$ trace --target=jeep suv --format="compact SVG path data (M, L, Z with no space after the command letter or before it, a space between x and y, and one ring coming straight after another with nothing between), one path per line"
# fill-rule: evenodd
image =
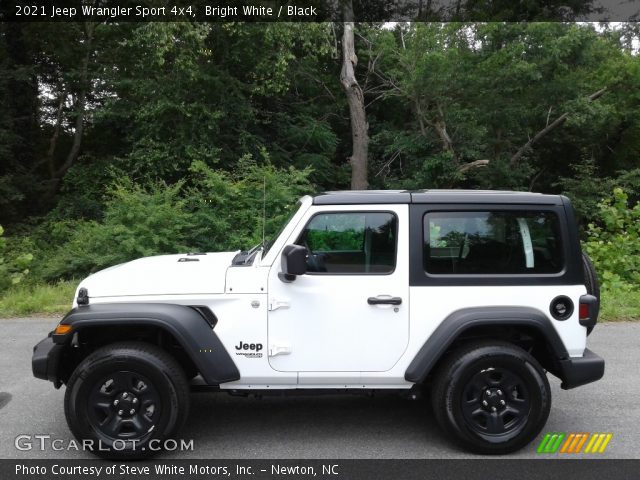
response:
M95 442L97 455L135 457L151 453L144 445L175 435L187 417L191 388L244 394L308 390L360 391L381 390L430 394L436 418L443 430L472 452L501 455L524 447L541 431L550 412L551 395L547 372L561 379L564 390L601 379L605 361L586 348L586 339L598 320L598 281L589 259L581 252L573 210L567 197L515 192L425 190L332 192L304 198L279 234L271 241L248 251L220 253L190 253L142 258L95 273L79 283L72 309L49 335L33 348L33 375L66 386L65 415L75 437Z

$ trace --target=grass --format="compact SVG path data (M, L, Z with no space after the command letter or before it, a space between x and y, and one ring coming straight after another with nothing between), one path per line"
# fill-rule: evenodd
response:
M616 290L603 289L601 292L601 300L600 321L640 321L640 290L633 290L629 291L620 289Z
M34 285L20 284L11 288L0 297L0 318L25 316L30 315L43 315L61 314L66 313L70 308L78 281L62 281L55 284L38 284Z
M39 315L64 314L69 310L78 281L64 281L56 284L18 285L6 292L0 299L0 318ZM640 321L640 290L632 291L603 289L600 316L600 321Z

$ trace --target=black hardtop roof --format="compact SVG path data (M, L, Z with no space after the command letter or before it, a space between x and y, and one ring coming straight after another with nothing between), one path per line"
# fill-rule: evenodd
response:
M345 205L368 204L406 204L410 203L421 204L425 203L444 204L456 203L465 204L523 204L546 205L563 205L562 196L528 192L488 190L460 190L427 189L423 190L368 190L334 191L326 192L316 195L313 199L313 205Z

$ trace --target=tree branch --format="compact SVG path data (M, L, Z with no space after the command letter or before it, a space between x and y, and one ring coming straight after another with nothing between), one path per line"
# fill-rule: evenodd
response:
M479 159L481 160L476 160L472 162L464 164L458 167L458 172L460 173L464 173L471 169L485 167L490 163L490 160L486 159Z
M563 124L569 116L569 112L565 112L554 120L553 122L549 124L547 119L547 125L538 132L523 145L518 150L511 158L509 163L512 166L516 165L521 159L524 154L538 141L549 133ZM607 91L607 86L597 91L587 97L587 101L593 101L599 98Z

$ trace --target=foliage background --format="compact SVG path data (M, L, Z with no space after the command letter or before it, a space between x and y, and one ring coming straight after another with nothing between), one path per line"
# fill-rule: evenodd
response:
M348 108L339 80L341 25L328 23L264 24L184 23L112 24L0 23L0 224L4 229L0 251L0 289L16 291L12 285L21 279L25 289L81 277L93 271L140 256L189 250L225 250L251 247L262 239L262 188L267 190L267 234L273 233L301 194L349 187L351 142ZM483 188L528 190L569 195L576 206L587 252L594 258L607 293L638 298L638 231L640 186L640 61L638 54L639 27L636 23L598 24L552 23L475 23L357 24L357 75L364 92L369 130L369 181L371 188Z

